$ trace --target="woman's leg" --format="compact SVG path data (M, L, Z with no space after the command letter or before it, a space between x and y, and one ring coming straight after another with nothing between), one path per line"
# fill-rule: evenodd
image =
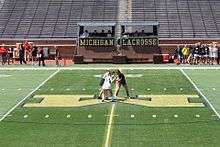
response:
M107 90L103 89L102 96L102 103L104 101L107 95Z
M99 93L98 98L99 99L103 98L102 97L103 91L102 87Z
M128 88L127 84L123 85L124 89L125 87L126 94L128 98L130 97Z
M115 97L117 97L120 90L121 84L117 82L116 82L115 95Z

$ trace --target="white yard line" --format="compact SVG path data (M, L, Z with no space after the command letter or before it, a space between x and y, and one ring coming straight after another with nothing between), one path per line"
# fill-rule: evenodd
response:
M181 70L182 74L186 77L195 88L199 93L205 100L208 104L218 117L219 118L220 118L220 114L218 112L214 107L210 101L208 99L201 91L193 81L186 73L182 68Z
M29 67L25 68L13 67L12 68L8 67L1 67L0 70L32 70L99 70L114 69L118 69L118 68L126 70L139 69L165 69L172 70L189 69L195 69L193 70L200 69L204 69L204 70L208 69L213 70L220 69L220 66L208 66L204 67L198 66L179 66L171 67L167 66L165 67L149 66L145 66L147 67L141 66L139 68L137 64L137 66L125 67L118 65L120 66L109 66L109 68L106 64L106 67L92 67L92 64L91 67L59 67L48 67L44 68L40 67Z
M0 118L0 123L3 119L4 121L4 118L8 116L11 112L23 102L36 91L49 80L59 72L61 70L57 70L52 74L38 86L32 91L28 94L20 101L13 107Z
M111 130L113 121L114 113L115 105L117 104L113 103L112 106L109 120L108 125L106 138L104 147L109 147L109 143L111 134Z

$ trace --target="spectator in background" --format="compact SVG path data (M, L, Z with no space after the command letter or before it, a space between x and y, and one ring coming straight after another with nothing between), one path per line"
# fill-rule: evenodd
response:
M14 62L13 56L14 48L13 47L9 47L8 52L8 64L11 60L12 62L13 64Z
M191 46L189 46L189 55L187 61L189 64L193 64L193 60L194 56L193 54L194 48Z
M37 61L37 57L38 47L37 46L33 44L32 50L31 53L32 65L35 65L35 61Z
M181 62L181 54L182 54L180 46L178 45L176 49L175 48L173 57L174 61L176 64L180 64Z
M22 43L21 45L20 43L19 48L19 58L20 64L21 64L25 63L26 65L25 57L24 59L25 51L25 50Z
M56 51L55 58L56 66L60 66L59 60L60 58L60 52L58 47L56 46L54 47Z
M218 49L215 42L213 42L211 46L209 48L209 52L210 64L212 65L216 63L217 63L218 53Z
M4 65L5 64L7 59L6 60L7 51L4 44L2 44L2 46L0 48L0 53L2 65Z
M140 34L140 36L146 36L146 34L144 30L142 30Z
M209 48L206 43L204 46L204 53L203 57L204 61L204 64L208 64L209 62Z
M93 37L97 37L98 35L97 29L96 31L95 29L91 35Z
M9 49L10 48L6 49L5 62L6 63L9 65L10 65L10 58Z
M197 64L196 65L199 63L200 55L200 45L197 43L196 42L193 52L194 59L193 60L193 64Z
M89 37L89 35L88 30L84 30L86 31L81 35L81 38L85 38Z
M45 66L44 57L44 55L43 48L39 48L37 55L37 56L39 63L38 65L41 66L41 62L42 62L42 66Z
M138 37L138 34L139 36L137 29L133 35L133 37Z
M24 45L23 46L25 50L26 60L29 61L30 61L31 57L32 46L31 45L28 41L25 41Z
M107 33L106 35L105 30L102 30L100 36L101 37L107 37Z
M182 49L181 51L183 56L183 58L182 63L185 64L187 63L187 61L190 51L189 53L189 49L186 44Z
M220 64L220 45L218 48L218 64Z
M107 37L112 37L112 33L111 30L108 30Z

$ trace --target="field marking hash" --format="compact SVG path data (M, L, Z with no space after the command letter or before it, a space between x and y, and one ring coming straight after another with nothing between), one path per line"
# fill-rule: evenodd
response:
M57 70L53 73L45 80L32 91L28 94L20 101L15 105L7 112L3 115L4 116L0 118L0 123L3 119L4 121L5 116L6 118L7 116L8 115L17 107L29 97L42 86L49 80L57 74L60 70L59 69Z
M205 100L208 104L218 117L219 119L220 117L220 115L212 104L208 99L201 91L193 81L187 74L183 69L180 69L180 70L182 73L190 82L198 92Z

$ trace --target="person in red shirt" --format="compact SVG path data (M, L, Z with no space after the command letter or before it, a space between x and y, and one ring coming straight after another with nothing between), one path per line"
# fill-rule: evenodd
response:
M29 61L30 61L31 57L31 53L32 49L31 44L27 41L26 40L23 46L25 50L26 56L26 60Z
M2 64L3 66L6 62L7 49L4 47L6 45L2 44L2 46L0 48L0 55Z

